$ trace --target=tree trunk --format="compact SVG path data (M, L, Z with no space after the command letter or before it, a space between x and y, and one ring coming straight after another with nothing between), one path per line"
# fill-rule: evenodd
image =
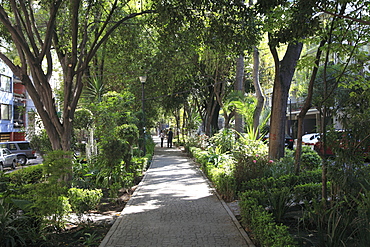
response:
M300 171L301 152L302 148L303 123L306 114L311 107L311 103L312 101L314 84L316 77L319 65L322 52L321 48L323 47L326 42L326 40L322 40L318 48L315 59L315 65L312 72L309 84L307 96L304 105L301 110L298 116L297 115L298 121L298 132L296 149L295 154L295 173L298 175Z
M239 91L243 93L244 95L244 55L242 54L241 53L237 59L236 72L236 79L235 83L234 88L235 91ZM244 126L243 117L241 113L235 112L235 130L240 133L243 133L244 131Z
M259 80L259 52L257 48L258 47L254 47L253 56L253 82L255 90L257 101L256 109L255 109L253 117L253 128L256 133L258 132L258 131L260 116L262 112L264 105L264 97Z
M275 67L275 75L272 99L272 109L270 121L269 148L269 155L271 159L278 159L284 156L285 138L286 115L287 101L291 82L295 71L296 65L301 53L303 44L299 42L295 42L293 43L289 43L286 51L283 60L279 61L277 50L275 46L270 45L270 50L274 59Z

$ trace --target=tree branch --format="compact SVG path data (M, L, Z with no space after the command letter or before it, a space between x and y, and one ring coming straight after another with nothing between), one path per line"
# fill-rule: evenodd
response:
M327 11L322 8L318 6L316 7L322 12L333 16L342 18L347 19L360 23L367 25L370 25L370 21L363 20L356 18L346 15L333 13L334 12Z

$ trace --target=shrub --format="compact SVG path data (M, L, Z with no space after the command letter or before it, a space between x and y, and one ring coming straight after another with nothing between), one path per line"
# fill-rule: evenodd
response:
M72 209L76 214L81 215L85 212L96 208L97 207L99 202L103 195L101 190L100 189L94 190L82 189L74 188L70 188L68 192L68 196Z
M209 154L208 152L203 150L199 148L194 147L189 149L192 155L196 160L202 167L205 167L208 163L209 158Z
M254 140L248 140L241 137L240 145L236 146L233 152L233 156L236 161L236 167L235 165L234 175L236 180L237 186L237 190L240 190L242 183L251 179L262 177L267 173L273 161L268 159L267 154L267 146L263 142Z
M0 199L0 240L1 246L26 246L25 243L24 237L21 233L21 229L22 225L18 225L21 217L16 215L14 209L11 204L4 201L4 199Z
M298 203L303 201L307 201L308 202L314 200L312 199L318 200L321 198L321 194L322 184L320 183L309 183L305 184L300 184L294 187L294 191L295 201Z
M246 192L241 195L240 205L241 209L242 219L245 224L248 224L256 238L259 242L261 246L274 247L279 247L296 246L293 239L290 235L288 231L288 227L283 225L276 224L271 214L266 211L262 206L258 204L257 199L253 196L252 198L250 192Z
M235 135L236 135L235 131L231 129L227 129L225 128L223 129L222 129L217 133L209 139L210 144L219 148L220 153L225 153L233 150L234 144L235 146L236 140Z
M209 145L208 141L209 137L207 135L203 134L204 135L195 135L191 137L187 140L186 146L191 147L195 147L203 149L207 148Z
M280 177L284 175L292 174L294 171L294 151L289 149L285 149L285 156L276 161L272 164L268 175L274 177Z
M316 151L312 150L309 146L302 146L301 163L301 167L306 170L311 170L316 169L319 167L320 167L322 160L321 158Z
M288 187L284 187L280 188L275 188L268 191L267 192L270 208L274 217L274 218L277 222L281 222L283 217L293 202L293 195L292 190Z
M7 176L10 178L10 182L16 185L22 185L27 184L38 183L42 179L43 173L43 166L44 165L40 164L38 165L30 166L25 168L14 171Z
M213 165L209 164L205 173L209 174L209 179L213 182L215 187L222 198L227 201L230 201L234 199L236 190L236 186L235 179L233 175L234 165L235 167L234 160L228 155L223 153L219 158L217 163Z

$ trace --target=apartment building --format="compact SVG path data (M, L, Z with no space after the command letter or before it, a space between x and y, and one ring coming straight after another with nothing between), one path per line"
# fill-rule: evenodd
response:
M0 115L0 142L9 141L19 141L26 140L26 131L29 123L28 118L30 112L34 111L35 108L32 100L29 98L25 88L21 81L15 77L9 67L0 60L0 108L1 106Z

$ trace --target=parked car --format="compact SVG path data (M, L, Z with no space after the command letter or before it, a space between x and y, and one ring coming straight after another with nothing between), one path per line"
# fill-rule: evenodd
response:
M0 148L0 171L3 171L4 169L4 167L10 167L13 169L15 169L17 165L17 156L16 154L12 154L9 149L5 148Z
M337 150L346 150L351 149L357 154L363 156L365 160L369 160L370 154L370 147L367 142L363 142L357 139L354 139L350 133L342 130L335 130L335 134L334 138L327 140L325 153L324 150L324 144L319 138L314 146L314 150L321 156L330 157L335 157L336 155L334 151Z
M28 159L35 159L36 157L35 152L30 146L29 142L27 141L11 141L7 142L0 142L0 148L6 148L10 150L10 152L17 155L18 163L22 165L24 165L26 164Z
M306 145L311 146L312 149L314 149L314 145L319 141L320 137L320 133L312 133L304 135L302 137L302 145Z
M290 136L287 134L285 134L285 147L291 149L293 149L294 139ZM268 143L269 135L269 133L267 134L264 136L263 135L262 141L266 142L267 143Z

